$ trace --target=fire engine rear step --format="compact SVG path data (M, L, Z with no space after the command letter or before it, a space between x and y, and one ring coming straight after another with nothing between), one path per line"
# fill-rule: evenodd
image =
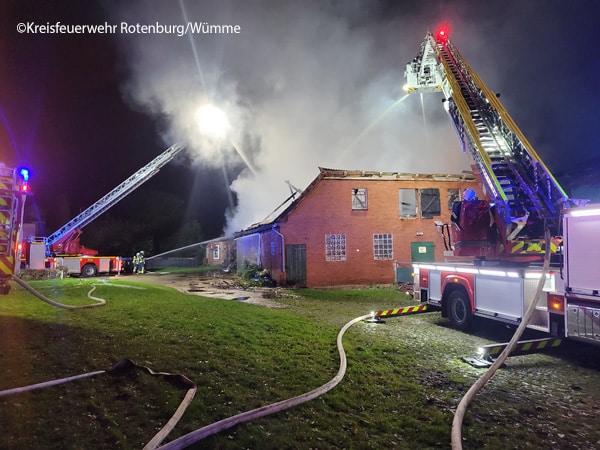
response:
M541 339L519 341L509 356L517 356L544 352L553 350L562 344L562 338L543 338ZM501 343L499 344L492 344L479 348L479 354L475 357L463 357L462 360L474 367L482 368L491 366L496 358L504 351L509 343Z
M365 322L376 323L384 323L383 319L388 318L406 315L420 314L421 313L428 312L428 305L420 305L416 306L411 306L393 309L376 311L377 312L372 312L369 318L365 319Z
M544 338L540 339L519 341L509 356L516 356L528 354L539 353L551 350L558 347L562 342L562 338ZM500 344L492 344L481 347L480 354L484 357L488 356L495 359L506 347L509 343L502 343Z

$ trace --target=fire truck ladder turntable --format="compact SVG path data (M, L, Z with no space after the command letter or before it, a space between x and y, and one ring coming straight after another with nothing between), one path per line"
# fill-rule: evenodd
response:
M542 242L546 225L553 236L559 235L560 213L569 197L550 172L494 94L471 68L448 38L447 30L442 29L434 36L428 33L421 47L421 51L406 67L407 89L408 93L441 92L445 95L444 106L455 127L462 145L463 152L469 153L485 185L496 212L495 220L501 235L507 244L518 240Z
M84 227L106 211L157 173L163 166L169 162L185 148L182 144L175 144L166 150L141 169L136 172L95 203L61 227L55 232L46 238L46 244L47 248L68 234Z

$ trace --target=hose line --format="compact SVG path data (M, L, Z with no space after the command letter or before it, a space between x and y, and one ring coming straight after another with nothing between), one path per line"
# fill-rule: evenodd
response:
M196 387L188 386L188 391L182 403L170 420L150 442L144 446L144 450L153 450L157 448L164 450L183 449L203 439L239 424L274 414L317 398L332 389L340 383L345 374L347 366L346 354L343 345L343 336L350 327L358 322L368 319L372 315L368 314L353 319L344 325L337 336L337 346L340 358L340 364L337 374L328 382L319 387L308 392L294 397L264 406L212 423L180 437L162 446L158 447L179 420L195 395ZM13 275L13 279L26 290L43 301L55 307L66 309L75 309L90 308L105 305L105 300L90 295L97 286L93 286L87 297L100 303L95 304L76 306L62 304L46 297L34 289L22 280ZM13 394L63 383L76 379L98 375L106 371L98 371L63 379L5 391L0 391L0 396ZM108 373L118 372L124 367L134 366L138 368L142 368L152 375L167 375L160 373L156 373L147 368L138 365L128 360L121 360Z
M156 372L145 366L140 365L129 359L121 359L114 364L109 370L100 370L34 384L0 391L0 397L24 393L39 389L58 385L103 374L107 374L113 376L122 376L127 375L137 370L142 370L154 377L160 377L172 384L181 389L187 389L184 398L175 412L169 420L153 438L144 446L144 450L153 450L161 443L177 424L187 408L193 399L197 389L197 385L184 375L165 372Z
M342 341L344 333L353 325L358 322L367 319L371 315L366 315L356 318L347 323L340 331L337 338L337 345L340 357L340 364L338 372L330 381L319 387L311 391L286 400L267 405L230 417L198 429L176 439L160 447L159 450L172 450L185 448L207 437L232 427L238 424L250 421L283 411L292 407L316 398L334 388L343 378L345 374L347 365L346 356Z
M96 307L105 305L106 301L100 298L92 296L91 293L96 289L96 285L92 286L92 289L88 292L87 297L97 302L98 303L83 305L66 305L55 301L48 298L36 290L20 278L13 274L12 279L26 290L39 299L53 306L63 309L83 309Z
M452 450L462 450L462 436L461 432L462 424L468 406L474 397L494 375L498 368L502 366L517 344L529 322L536 308L537 299L542 291L545 281L547 272L549 268L551 254L550 247L550 235L547 229L545 234L546 250L542 272L533 298L522 320L510 341L506 347L485 373L474 383L461 400L455 412L452 425L451 434L451 444Z

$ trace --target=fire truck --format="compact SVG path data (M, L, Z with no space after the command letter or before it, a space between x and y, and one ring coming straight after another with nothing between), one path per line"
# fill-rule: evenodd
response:
M409 93L439 92L443 94L443 105L455 128L464 152L470 157L473 169L481 181L485 198L479 199L466 196L454 204L451 223L438 228L450 230L448 239L454 243L446 249L444 262L414 263L414 298L440 311L456 328L467 329L475 315L519 326L532 301L537 305L527 327L558 337L566 337L600 344L600 241L597 236L600 225L600 205L587 205L585 201L571 199L548 169L502 105L497 95L488 88L451 42L447 27L442 27L434 34L428 32L418 55L405 67L406 89ZM550 268L543 271L541 262L548 251L552 256ZM536 286L543 276L543 290L536 297Z
M28 266L33 269L41 269L45 267L66 267L70 275L89 277L95 276L100 273L120 273L123 269L123 258L118 256L98 256L98 251L87 248L80 243L82 228L90 223L153 176L166 164L176 157L185 147L179 144L175 144L166 150L113 189L107 194L64 225L48 237L38 237L28 240Z
M21 253L21 232L23 224L23 215L26 198L29 192L28 183L28 169L7 168L0 162L0 295L6 295L10 290L9 281L20 265Z

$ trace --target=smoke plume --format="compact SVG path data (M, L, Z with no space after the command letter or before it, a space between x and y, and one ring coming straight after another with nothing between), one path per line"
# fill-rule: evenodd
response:
M165 119L168 126L164 136L166 144L184 142L193 158L201 165L243 165L244 169L230 185L238 200L237 208L228 211L227 234L262 220L290 194L285 180L302 189L318 174L318 167L387 171L435 173L453 173L468 169L468 162L458 149L459 143L441 105L441 96L410 97L401 101L404 67L417 52L430 23L413 17L386 19L380 3L351 2L235 1L178 2L145 2L120 4L114 19L132 24L177 24L198 23L239 26L240 34L133 34L120 36L128 73L124 93L130 101ZM227 136L215 136L200 132L197 122L197 109L208 102L225 112L228 123Z

